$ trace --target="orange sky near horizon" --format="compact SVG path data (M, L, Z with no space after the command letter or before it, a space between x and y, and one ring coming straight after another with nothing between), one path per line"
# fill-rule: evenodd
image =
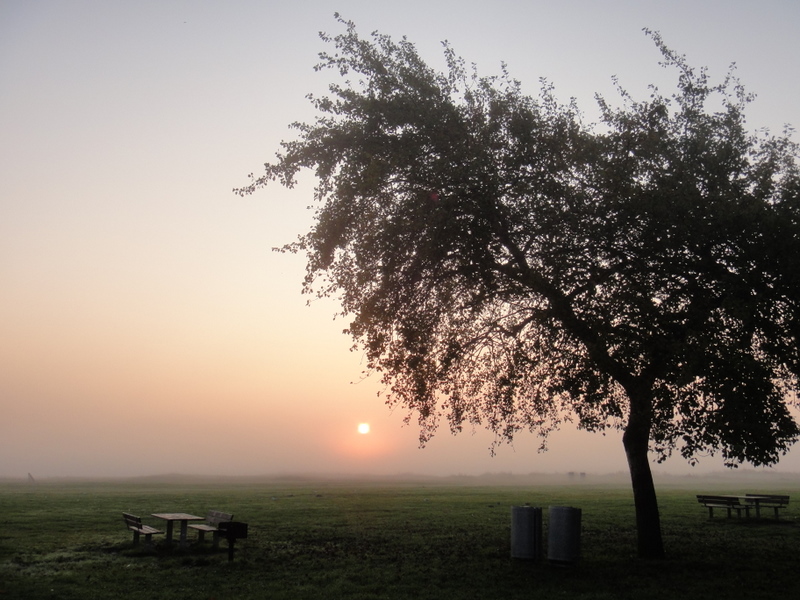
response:
M659 29L668 43L719 79L733 60L746 87L758 95L749 123L777 131L786 123L800 124L800 42L796 34L800 4L787 0L759 2L702 0L669 3L497 0L489 10L484 3L410 0L398 5L354 0L264 1L18 2L0 0L0 412L0 477L129 476L166 473L252 475L283 473L389 474L416 473L433 475L573 471L604 473L627 470L620 438L575 431L568 425L552 438L549 453L537 454L538 439L528 434L490 456L491 435L481 430L451 436L445 422L426 449L418 449L416 426L403 427L404 412L385 407L376 378L362 381L363 359L351 347L333 300L312 301L300 294L304 257L272 252L309 228L312 179L305 175L295 190L273 187L242 199L232 193L291 136L288 123L314 118L305 94L323 91L328 77L313 72L317 53L325 49L317 31L337 32L334 10L355 21L363 35L376 29L398 38L406 34L431 64L443 65L440 42L445 39L483 74L497 73L502 60L534 95L541 75L551 80L563 101L574 95L590 116L596 90L613 99L613 74L636 95L647 94L647 83L669 81L657 64L660 56L640 28ZM676 458L653 468L678 474L721 469L719 459L704 459L695 471ZM800 450L795 450L776 469L800 472ZM356 431L362 421L372 425L368 435Z

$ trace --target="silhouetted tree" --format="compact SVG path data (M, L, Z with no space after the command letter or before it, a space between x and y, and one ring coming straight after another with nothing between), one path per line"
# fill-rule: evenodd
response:
M649 454L661 461L676 450L692 463L699 454L720 452L727 464L774 464L799 436L790 411L800 372L800 185L796 146L789 137L747 133L743 111L751 99L730 72L720 85L711 85L706 70L696 70L664 44L658 33L647 32L677 76L676 92L666 97L654 88L647 100L635 100L621 88L619 108L598 97L602 117L596 125L584 125L576 103L560 104L545 81L537 98L526 96L504 68L500 77L480 77L445 43L448 71L439 73L424 63L412 43L376 33L362 39L352 23L340 19L347 31L329 39L336 53L322 53L319 69L336 69L343 79L324 97L311 97L319 115L313 124L295 124L299 138L286 142L265 173L237 192L247 195L275 180L291 188L300 169L312 169L317 178L315 223L310 231L284 249L308 254L305 292L339 299L352 336L388 387L388 404L400 404L419 417L421 443L429 439L444 416L455 433L466 423L490 428L503 441L526 429L545 436L572 416L587 431L621 428L634 494L640 557L663 557L664 551Z

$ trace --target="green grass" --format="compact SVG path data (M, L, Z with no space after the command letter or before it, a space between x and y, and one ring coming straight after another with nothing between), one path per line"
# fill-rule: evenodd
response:
M716 597L753 599L800 596L800 580L795 573L800 540L800 527L792 507L780 520L709 518L693 495L724 490L661 487L659 494L668 559L646 562L636 559L633 500L628 489L586 485L522 487L347 483L171 484L129 481L113 483L0 483L0 598L112 599L117 598L275 599L332 598L364 599L489 598L651 599ZM225 547L215 552L208 544L181 549L133 547L120 515L124 511L142 515L147 524L163 525L148 515L155 512L180 511L203 514L211 508L231 512L250 525L250 537L238 544L235 561L229 564ZM535 564L510 559L510 507L527 503L545 508L551 505L577 506L583 510L580 562L573 568L553 567L545 561ZM796 494L799 489L785 489L777 490L740 489Z

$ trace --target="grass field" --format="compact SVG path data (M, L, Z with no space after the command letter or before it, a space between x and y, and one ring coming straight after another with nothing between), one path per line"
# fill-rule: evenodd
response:
M267 599L434 599L605 599L659 599L800 597L800 577L797 573L800 527L793 505L780 520L709 518L693 494L735 491L704 483L702 489L661 485L659 495L668 559L659 562L641 561L636 558L632 494L624 485L604 486L590 484L446 485L440 483L284 482L171 483L135 480L121 482L0 483L0 598L43 599ZM163 527L150 513L180 511L203 515L209 508L227 511L249 524L249 537L238 544L235 560L229 564L224 542L216 553L206 544L185 549L133 547L120 513L126 511L143 516L146 523ZM555 567L544 561L535 564L510 559L511 506L526 504L544 507L546 544L548 505L571 506L582 508L581 557L575 568ZM766 489L737 485L735 492L799 493L800 484L783 481Z

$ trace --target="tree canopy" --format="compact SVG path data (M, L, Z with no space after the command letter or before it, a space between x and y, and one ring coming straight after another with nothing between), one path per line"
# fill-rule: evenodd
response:
M599 96L600 122L586 124L575 101L560 103L551 85L542 80L538 96L528 96L504 68L499 76L482 77L445 43L446 72L438 72L425 63L411 42L376 33L361 38L352 22L340 20L346 31L323 39L335 48L322 55L317 69L333 69L341 78L325 97L310 97L319 114L313 123L296 123L297 138L283 143L275 161L238 193L249 194L275 180L291 188L300 169L311 169L317 178L314 227L285 249L308 254L306 292L339 298L353 338L388 387L388 403L402 405L418 418L423 444L444 418L455 432L467 424L487 427L505 441L526 430L545 436L567 418L592 431L620 427L632 477L641 556L663 555L649 456L662 460L676 451L688 460L720 452L727 464L774 464L800 435L791 413L800 374L800 179L797 148L789 133L748 132L744 112L751 99L731 70L719 85L665 45L659 33L646 31L678 78L675 91L666 96L653 86L647 99L635 100L620 85L617 105Z

